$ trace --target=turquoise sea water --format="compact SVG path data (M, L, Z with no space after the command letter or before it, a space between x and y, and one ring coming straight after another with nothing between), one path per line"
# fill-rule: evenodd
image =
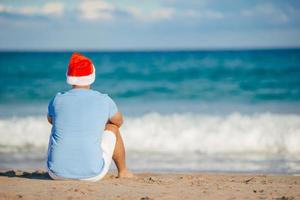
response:
M179 51L169 52L165 51L149 52L82 52L92 59L97 71L97 80L93 87L97 89L111 94L114 98L121 99L146 100L189 100L212 101L229 101L253 103L277 101L286 102L298 102L300 98L300 50L296 49L289 50L269 50L235 51ZM0 103L14 103L48 101L56 92L67 88L65 81L65 74L71 52L0 52Z
M136 170L211 171L234 171L285 173L300 173L300 49L274 49L270 50L197 51L162 51L102 52L80 52L92 59L96 68L97 79L92 88L111 95L125 115L125 123L122 129L129 154L129 161ZM18 163L18 166L40 166L45 157L50 128L45 119L48 101L58 92L69 89L65 81L66 69L72 52L0 52L0 168L10 168ZM23 160L33 160L29 164ZM177 160L183 161L179 167Z

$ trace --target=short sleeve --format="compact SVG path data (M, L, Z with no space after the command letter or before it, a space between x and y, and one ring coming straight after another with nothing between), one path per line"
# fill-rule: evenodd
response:
M49 103L48 108L48 117L49 115L52 119L54 115L54 101L55 97L53 98L52 99Z
M114 101L108 96L107 96L109 107L109 118L112 118L118 111L118 109Z

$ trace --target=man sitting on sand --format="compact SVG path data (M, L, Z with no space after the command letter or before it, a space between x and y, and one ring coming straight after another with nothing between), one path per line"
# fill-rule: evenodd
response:
M132 177L133 175L127 168L125 162L125 150L122 138L119 129L123 122L122 114L118 112L117 107L113 100L107 95L91 89L91 85L95 80L95 68L91 60L78 53L74 53L71 58L67 73L67 83L72 85L72 89L66 92L59 92L50 102L48 108L48 120L52 125L51 135L49 140L47 166L50 177L54 179L72 179L92 181L97 181L104 177L108 171L113 158L118 170L118 177Z

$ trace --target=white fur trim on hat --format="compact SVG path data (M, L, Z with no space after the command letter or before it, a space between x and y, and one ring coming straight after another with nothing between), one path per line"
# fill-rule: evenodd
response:
M76 85L80 86L91 85L95 80L95 73L92 74L87 76L76 77L74 76L67 76L67 83L71 85Z
M93 73L91 75L85 76L79 76L81 77L75 76L70 76L66 75L67 77L67 83L71 85L76 85L80 86L91 85L95 80L95 68L93 65Z

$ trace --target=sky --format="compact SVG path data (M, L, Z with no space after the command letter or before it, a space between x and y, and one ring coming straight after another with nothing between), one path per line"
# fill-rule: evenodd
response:
M273 48L300 47L300 0L295 0L162 0L66 0L62 1L30 0L23 1L19 0L0 0L0 50L126 50L181 49L229 49L252 48Z

